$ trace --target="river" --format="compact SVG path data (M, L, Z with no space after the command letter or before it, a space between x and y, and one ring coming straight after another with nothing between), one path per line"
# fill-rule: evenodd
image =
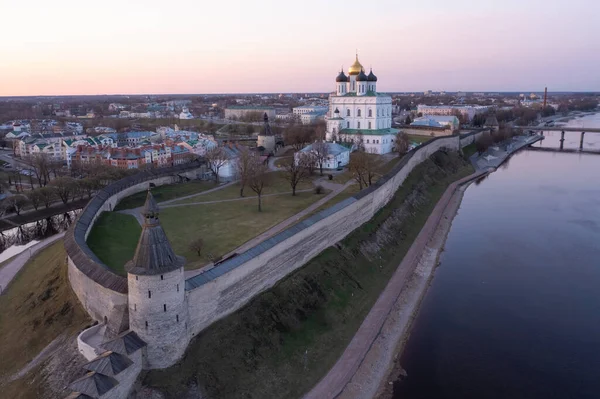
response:
M394 383L394 398L410 399L529 398L533 399L566 398L600 398L600 234L600 155L538 152L524 150L514 156L498 170L482 181L469 187L450 231L442 258L400 360L408 376ZM596 120L600 128L600 118L595 115L572 121L568 125Z

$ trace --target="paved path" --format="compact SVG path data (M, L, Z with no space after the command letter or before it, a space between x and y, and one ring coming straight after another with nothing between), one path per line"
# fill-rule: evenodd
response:
M256 196L244 196L246 197L241 197L229 199L214 200L210 201L200 202L187 203L177 204L165 205L164 206L162 202L160 206L161 209L177 207L210 204L229 202L242 201L250 199L254 199L259 198ZM288 192L284 192L268 194L264 194L261 196L262 198L287 194L288 195L292 194L292 190ZM296 190L296 193L309 192L313 191L313 189L306 189L302 190Z
M62 232L44 240L27 249L17 256L10 262L0 269L0 294L4 292L6 288L16 275L31 257L35 256L39 251L55 242L63 237L65 233Z

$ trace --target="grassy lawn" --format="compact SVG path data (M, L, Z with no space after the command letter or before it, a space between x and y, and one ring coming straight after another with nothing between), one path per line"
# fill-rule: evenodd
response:
M209 254L215 258L220 257L265 231L274 225L301 211L314 202L318 201L324 195L317 195L312 192L298 193L295 197L290 194L263 198L263 211L258 213L256 197L245 200L202 205L195 205L162 209L161 215L161 223L166 232L175 251L179 255L185 256L187 260L186 269L193 269L210 261ZM200 257L193 251L189 249L189 243L200 236L203 240L205 247Z
M398 156L395 157L386 161L386 158L382 158L382 156L373 154L368 154L368 156L374 158L378 164L376 168L377 179L378 178L391 170L402 158ZM333 182L343 184L354 178L352 174L346 166L345 171L333 175ZM351 154L351 159L354 154L355 153Z
M475 143L472 143L463 148L463 152L466 159L468 159L477 152L476 148Z
M240 184L238 183L207 194L186 199L174 202L174 204L185 204L200 202L214 201L219 200L240 198ZM262 195L270 194L292 192L290 184L284 177L284 172L273 172L269 174L273 177L270 185L265 188ZM317 174L309 180L305 180L298 184L297 190L311 189L315 186L311 182L321 176ZM244 192L244 197L253 197L257 194L248 187L245 187Z
M184 358L176 365L164 370L152 370L145 376L144 384L160 389L169 398L185 397L190 382L198 383L206 392L207 396L224 399L235 398L299 398L323 377L339 357L362 322L421 229L438 200L451 182L472 173L472 168L456 154L449 156L437 152L432 160L425 161L413 171L388 205L340 243L340 248L331 247L233 314L215 323L199 334L191 343ZM384 222L384 231L379 230Z
M113 212L103 212L97 220L88 237L87 243L90 248L98 257L103 262L118 274L122 275L126 275L124 268L126 262L132 259L141 233L141 227L134 216Z
M190 182L160 186L150 189L157 202L165 201L188 195L202 192L217 187L213 181L192 181ZM143 206L147 195L146 191L142 191L121 200L115 208L116 211L120 210L137 208Z
M66 254L63 241L60 240L46 248L26 264L0 298L0 338L3 342L0 346L0 380L16 372L29 362L45 347L62 333L71 335L83 329L91 321L71 289L67 278ZM44 397L24 391L34 389L24 378L6 386L0 387L1 396L6 398L29 397ZM38 374L34 380L39 383L40 378Z
M429 136L417 135L408 134L409 142L414 142L418 144L424 143L432 139L434 137Z
M282 167L285 165L293 159L293 156L286 156L279 158L276 161L275 159L274 165L277 167Z

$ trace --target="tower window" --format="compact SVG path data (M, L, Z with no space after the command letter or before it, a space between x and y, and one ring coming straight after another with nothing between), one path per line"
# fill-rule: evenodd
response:
M357 112L357 116L360 117L361 117L361 112L360 108Z
M137 311L137 304L134 304L134 311Z
M177 284L177 292L179 292L179 284Z
M176 321L179 322L179 317L180 316L176 315Z
M347 115L348 117L351 116L350 109L347 109Z
M348 120L347 124L347 128L350 128L350 123Z
M163 279L164 281L164 276L163 275L160 276L162 281Z
M149 289L148 294L148 298L151 298L151 292Z
M371 129L371 123L369 120L368 125L368 129Z
M148 321L145 321L145 326L147 330L148 327Z
M370 108L368 111L368 117L372 117L372 111Z
M167 308L165 303L163 306L164 313L165 311L166 313Z
M360 122L361 121L357 122L357 129L360 129L361 125L360 127Z

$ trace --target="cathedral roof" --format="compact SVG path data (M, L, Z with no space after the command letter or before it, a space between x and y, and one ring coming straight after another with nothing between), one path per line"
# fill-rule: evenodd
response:
M177 269L184 266L184 258L176 256L165 233L159 221L159 209L150 191L148 191L146 202L142 210L142 214L145 220L135 253L133 259L125 266L128 273L139 275L150 275L166 273Z
M364 73L364 70L361 70L356 79L356 81L363 82L368 80L368 76Z
M349 69L348 68L349 75L357 75L364 69L362 65L360 63L358 59L358 55L356 55L356 57L355 62L351 65Z
M371 68L369 75L368 76L368 81L373 82L377 82L377 78L373 73Z
M336 78L336 82L347 82L348 80L347 76L345 75L343 71L340 71L339 75Z

